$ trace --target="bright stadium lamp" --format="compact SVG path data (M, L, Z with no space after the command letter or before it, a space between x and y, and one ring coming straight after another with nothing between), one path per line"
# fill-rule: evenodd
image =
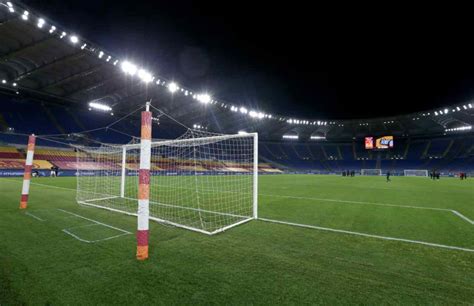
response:
M50 34L54 33L56 31L56 27L54 25L52 26L51 27L49 31Z
M136 65L133 64L127 61L123 61L121 67L123 72L125 72L127 74L132 75L132 76L136 74L137 69Z
M25 10L22 16L22 19L26 21L27 19L28 21L29 12L26 10Z
M39 18L38 21L37 26L38 28L42 28L44 26L45 22L46 21L42 18Z
M210 103L212 99L211 99L210 95L206 94L200 94L197 96L197 100L202 103L205 104L206 104Z
M79 40L77 36L73 35L70 37L70 41L74 44L76 44Z
M248 112L248 110L244 107L240 107L240 109L239 109L242 114L247 114Z
M143 82L148 83L152 81L153 80L153 76L147 71L143 69L140 69L138 72L138 76Z
M94 102L90 102L89 105L90 107L98 110L106 111L110 111L113 109L109 106L104 104Z
M175 82L171 82L168 86L168 90L172 93L176 92L179 88L177 84Z

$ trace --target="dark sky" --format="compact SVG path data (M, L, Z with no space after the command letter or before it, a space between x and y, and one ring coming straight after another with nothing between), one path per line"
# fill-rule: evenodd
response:
M474 99L474 49L472 45L474 24L469 8L436 7L423 5L402 7L391 4L371 4L351 6L341 3L331 7L308 1L304 2L224 1L217 2L195 1L104 1L24 0L25 3L55 21L117 54L125 56L157 73L196 90L208 90L216 97L232 102L258 108L271 113L306 118L328 119L387 116L420 111Z

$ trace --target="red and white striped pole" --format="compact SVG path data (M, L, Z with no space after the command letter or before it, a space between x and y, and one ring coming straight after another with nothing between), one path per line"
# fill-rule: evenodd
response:
M34 153L36 136L33 134L29 136L27 149L27 153L24 170L24 174L22 192L20 203L20 209L26 209L28 200L30 183L33 161Z
M151 145L152 129L152 114L149 110L151 105L148 101L146 105L146 111L141 112L141 132L140 155L139 182L138 197L138 220L137 243L137 253L136 255L138 260L146 260L148 256L149 215L149 204L150 182Z

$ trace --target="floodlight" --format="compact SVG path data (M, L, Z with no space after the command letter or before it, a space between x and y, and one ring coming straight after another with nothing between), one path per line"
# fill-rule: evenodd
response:
M113 109L109 106L104 104L94 102L90 102L89 105L92 108L104 111L110 111Z
M70 41L74 44L76 44L79 40L77 36L74 35L70 37Z
M122 63L121 67L124 72L133 76L136 73L137 69L136 65L133 64L127 61L122 62Z
M102 58L104 54L104 52L102 51L100 51L98 57L98 58Z
M12 85L14 86L12 87L16 87L17 85L18 84L14 82Z
M444 114L448 114L449 110L447 108L445 109L444 110Z
M138 71L138 75L141 80L146 83L148 83L152 81L153 80L153 76L147 71L143 69L141 69Z
M37 23L38 28L42 28L45 22L46 21L42 18L39 18L38 21L38 25Z
M239 109L241 113L246 114L248 113L248 110L244 107L240 107L240 109Z
M6 80L4 78L2 81L2 84L6 84Z
M283 135L282 138L285 139L289 139L296 140L300 137L297 135Z
M205 104L207 104L211 102L212 101L211 97L207 94L201 94L197 95L197 100L202 103Z
M60 36L61 40L65 35L66 37L67 33L63 31L61 35Z
M473 107L471 103L469 103L468 106L469 108L473 108Z
M168 86L168 90L172 93L176 92L179 88L177 84L175 82L171 82Z
M257 117L257 112L253 111L250 111L249 114L249 116L253 118L256 117Z
M49 31L50 34L54 33L56 29L56 28L53 24L53 27L52 25Z
M81 50L85 49L87 45L85 42L81 47Z

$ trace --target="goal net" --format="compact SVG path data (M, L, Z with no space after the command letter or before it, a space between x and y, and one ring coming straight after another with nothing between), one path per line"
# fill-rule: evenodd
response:
M382 175L382 170L380 169L361 169L361 175L366 176L378 176Z
M419 176L428 177L428 170L404 170L404 176Z
M257 134L208 136L200 134L197 138L194 131L179 139L152 141L151 146L150 193L149 219L208 234L214 234L250 220L257 217L257 203L258 147ZM104 145L97 147L77 147L77 199L78 203L107 209L131 215L137 215L137 198L139 181L140 151L140 144L129 144L124 146Z

